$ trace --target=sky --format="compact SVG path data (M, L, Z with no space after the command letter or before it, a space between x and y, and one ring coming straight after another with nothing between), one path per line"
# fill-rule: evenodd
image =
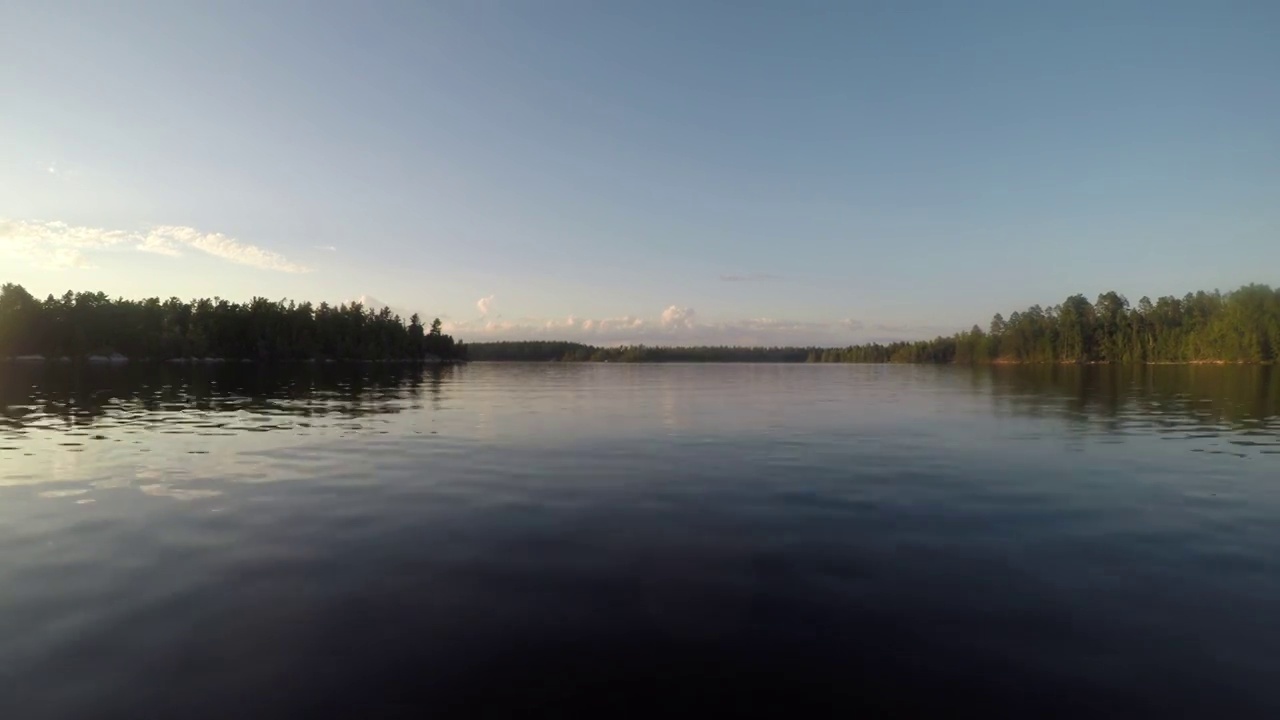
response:
M18 282L39 296L74 288L124 296L268 298L337 302L358 298L441 319L461 339L570 339L601 343L834 344L932 336L987 323L993 314L1116 289L1132 300L1280 279L1280 2L983 2L476 0L392 2L46 2L0 4L0 282Z

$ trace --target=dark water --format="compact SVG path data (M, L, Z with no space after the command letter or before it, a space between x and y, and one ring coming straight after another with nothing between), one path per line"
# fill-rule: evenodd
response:
M75 370L0 367L0 718L509 717L540 710L625 714L692 709L720 714L878 715L1280 717L1280 374L1271 368L1020 369L836 366L476 365L421 374L383 368L273 373L254 368Z

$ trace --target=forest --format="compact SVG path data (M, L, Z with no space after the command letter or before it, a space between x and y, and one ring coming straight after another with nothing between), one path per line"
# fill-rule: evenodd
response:
M838 348L802 347L598 347L577 343L548 341L473 343L467 347L472 360L658 362L811 362L836 363L1109 363L1274 362L1280 352L1280 290L1253 283L1229 293L1199 291L1179 297L1141 298L1135 306L1117 292L1105 292L1093 302L1078 294L1046 309L1038 305L1005 316L997 314L985 330L975 324L970 331L928 340L864 344Z
M177 298L132 300L113 299L100 292L67 293L38 300L18 284L0 286L0 358L42 357L50 359L122 356L130 360L172 360L194 358L269 361L340 360L451 361L465 358L466 347L442 332L438 318L426 327L416 313L407 322L387 309L374 312L354 303L335 306L258 298L243 304L217 298L186 301Z

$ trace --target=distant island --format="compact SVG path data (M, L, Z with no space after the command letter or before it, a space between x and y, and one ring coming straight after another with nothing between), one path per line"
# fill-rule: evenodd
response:
M548 341L487 342L468 344L468 358L479 361L649 362L892 363L948 363L971 364L1012 363L1271 363L1280 355L1280 290L1253 283L1230 293L1206 292L1189 293L1183 297L1142 298L1134 307L1118 292L1102 293L1093 304L1080 294L1046 309L1036 305L1006 318L997 313L985 331L975 324L970 331L929 340L863 344L837 348L807 347L655 347L647 346L599 347L580 343Z
M416 313L406 321L386 308L374 313L357 302L335 306L256 298L247 303L236 303L218 298L183 301L177 298L133 300L113 299L100 292L83 292L37 300L20 285L6 284L0 287L0 358L21 361L118 363L132 361L202 362L255 361L377 361L446 363L466 359L466 347L442 332L439 318L426 327Z

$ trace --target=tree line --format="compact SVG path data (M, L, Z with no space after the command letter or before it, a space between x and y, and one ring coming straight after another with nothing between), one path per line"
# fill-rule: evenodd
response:
M1228 293L1199 291L1182 297L1166 296L1154 302L1145 296L1133 307L1125 297L1115 292L1102 293L1093 304L1080 294L1068 298L1061 304L1045 309L1037 305L1006 317L996 314L986 331L976 327L953 338L955 362L979 362L1000 361L1036 363L1067 362L1134 363L1167 362L1273 362L1280 353L1280 290L1253 283Z
M1134 305L1117 292L1102 293L1093 303L1080 294L1047 308L1036 305L1006 317L998 313L987 327L928 340L862 344L843 347L672 347L644 346L600 347L576 342L530 341L461 344L442 332L438 318L426 327L416 313L406 322L387 308L374 312L355 302L336 306L257 298L242 304L217 298L186 301L176 298L127 300L84 291L38 300L18 284L0 286L0 357L34 356L79 358L117 353L132 359L218 358L265 360L401 360L452 359L593 362L1030 363L1271 362L1280 357L1280 290L1254 283L1229 293L1207 292L1140 300Z
M38 300L20 285L6 284L0 287L0 357L80 358L118 354L133 360L166 360L190 358L220 358L230 360L296 361L311 360L395 360L399 361L450 360L465 358L466 347L443 332L438 318L426 327L416 313L407 322L386 308L375 312L356 302L337 305L273 301L259 297L242 304L218 298L191 300L150 298L141 300L113 299L100 292L67 293Z
M538 341L475 343L468 346L470 359L499 361L634 362L799 362L822 363L1104 363L1275 362L1280 357L1280 289L1253 283L1229 293L1199 291L1180 297L1141 298L1135 306L1115 291L1103 293L1093 303L1079 293L1048 309L1036 305L1008 316L996 314L986 330L976 325L969 331L927 340L861 344L844 347L660 347L644 346L600 347L574 342Z

